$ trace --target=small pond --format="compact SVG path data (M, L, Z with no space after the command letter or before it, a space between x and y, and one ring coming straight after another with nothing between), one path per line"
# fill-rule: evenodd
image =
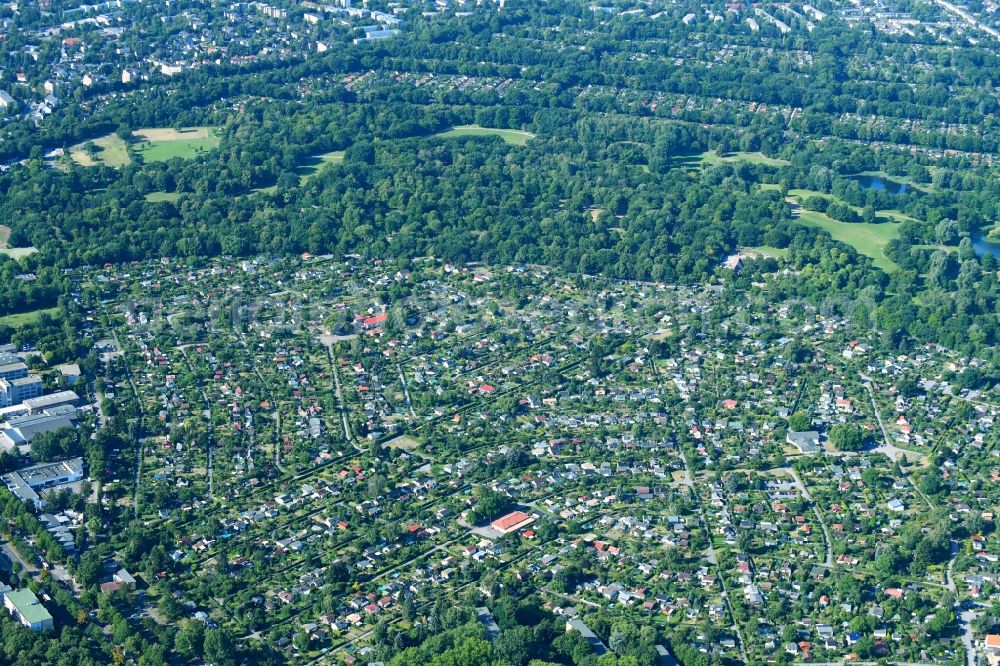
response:
M974 251L977 256L982 256L986 254L991 254L1000 259L1000 241L989 239L983 234L980 233L973 237L973 247Z
M893 195L906 193L907 189L906 183L901 183L878 176L865 175L855 177L863 189L867 189L881 191L885 191Z

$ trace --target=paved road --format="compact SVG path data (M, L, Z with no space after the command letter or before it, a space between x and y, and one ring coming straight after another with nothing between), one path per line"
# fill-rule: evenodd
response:
M684 467L684 484L691 489L693 498L698 507L700 519L708 537L707 559L716 569L715 575L719 582L722 596L730 618L733 622L732 628L738 640L742 662L747 663L747 657L745 649L746 643L738 624L736 623L724 577L718 567L718 559L711 538L711 533L702 502L695 488L686 453L682 451L681 456Z
M878 664L887 664L887 666L937 666L931 662L899 662L895 661L881 662L842 662L812 662L810 666L845 666L845 664L849 664L852 666L878 666Z
M692 476L685 456L682 456L684 464L684 479L683 483L690 488L693 497L697 497ZM710 563L714 565L718 564L717 556L710 537L708 541L707 558ZM704 521L704 517L702 517L704 523L707 529L708 523Z
M68 571L64 565L57 563L51 563L50 568L50 574L53 579L61 582L68 583L77 597L83 592L83 590Z
M208 488L208 497L214 500L213 475L213 458L214 438L212 434L212 428L208 428L207 433L207 442L206 449L207 466L206 468ZM190 359L186 347L191 345L178 345L177 348L181 353L191 377L197 376ZM199 389L204 405L204 409L207 414L207 419L210 424L212 420L211 411L211 402L206 391L203 386Z
M33 564L31 564L24 560L18 551L7 541L3 541L0 549L12 562L16 562L27 572L33 576L39 569Z
M980 29L996 39L1000 39L1000 32L982 23L966 11L945 0L934 0L935 3L950 12L960 17L971 26Z
M306 663L310 666L314 664L341 664L342 662L339 658L335 658L334 655L356 644L375 632L374 626L354 636L345 639L339 644L313 660ZM539 542L538 544L520 555L506 562L496 564L496 570L503 570L535 553L543 544ZM456 599L459 593L470 586L479 584L474 581L457 586L453 591L453 595ZM402 616L398 616L389 621L390 626L397 624L403 620ZM417 606L418 610L431 606L431 601Z
M954 540L950 540L950 558L946 568L945 575L946 587L950 592L955 593L956 591L956 586L953 579L953 565L960 551L960 547L958 542Z
M134 489L132 502L135 517L139 516L139 505L138 500L142 470L142 463L144 456L144 444L145 438L140 438L137 444L137 454ZM110 316L107 311L106 305L101 304L105 320L105 326L111 331L112 339L118 354L124 357L124 348L120 341L115 328L110 325ZM134 396L137 409L140 414L139 422L141 426L142 400L129 371L127 362L124 367L124 373Z
M978 615L978 611L974 609L962 610L956 600L955 606L956 616L961 634L961 639L966 652L967 666L976 666L977 656L974 640L974 634L972 623ZM953 576L953 567L960 550L960 544L954 540L950 541L951 555L945 571L946 588L954 595L958 591Z
M342 395L341 386L338 368L332 353L332 347L328 345L327 349L329 365L333 376L335 396L337 400L344 434L346 440L360 450L354 439L350 429L347 414Z
M275 398L267 381L261 372L255 359L255 355L250 350L246 337L243 333L239 333L240 340L244 348L247 352L251 363L252 368L257 377L266 398L273 408L273 412L272 417L275 422L274 453L274 463L278 470L283 474L291 474L281 465L280 454L282 445L281 432L280 403ZM252 451L254 439L253 435L254 429L250 429L251 449Z
M972 623L979 614L974 609L962 610L958 615L958 619L959 627L962 632L961 639L966 652L966 658L967 666L977 666L978 658L973 635Z
M871 381L866 379L864 383L883 439L883 444L875 448L876 452L882 453L894 461L904 456L917 456L923 466L929 464L926 456L918 452L896 447L889 438L872 391ZM906 474L906 478L916 493L930 510L934 508L930 501L913 480L912 475Z
M916 456L925 464L928 462L925 455L916 452L898 448L891 443L889 439L871 388L871 381L866 378L864 385L868 393L883 439L883 445L875 449L885 454L894 461L903 455ZM960 610L956 602L956 616L961 634L961 639L966 652L967 666L976 666L977 659L972 622L977 616L976 610ZM953 569L955 561L960 551L960 545L955 541L950 541L951 555L945 570L945 587L955 595L957 589L953 577ZM922 492L914 481L911 475L907 474L906 478L913 488L929 509L934 508L928 497Z
M389 575L411 564L415 561L431 555L435 552L445 550L450 546L466 537L473 532L470 530L448 541L436 545L430 549L407 560L393 566L368 580L368 583L376 582Z
M404 395L408 410L409 410L411 415L414 419L418 418L412 406L410 395L408 391L408 387L403 369L401 364L397 364L397 368Z
M868 394L882 437L882 444L874 449L874 450L887 456L890 460L895 461L905 456L909 459L914 458L920 461L921 465L926 465L928 462L926 455L919 452L898 447L892 443L889 437L876 402L872 388L871 380L866 377L862 377L865 379L864 385Z
M829 532L821 513L814 504L812 508L814 513L823 533L825 544L825 566L829 568L833 568L832 543ZM791 475L796 485L804 498L812 503L812 498L807 488L798 475L794 468L788 466L781 469Z

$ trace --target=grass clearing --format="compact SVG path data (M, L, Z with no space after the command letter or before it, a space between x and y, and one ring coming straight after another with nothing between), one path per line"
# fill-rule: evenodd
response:
M522 146L537 135L532 133L519 130L482 127L478 125L463 125L461 126L456 126L446 131L434 135L443 138L449 138L473 136L500 136L507 144Z
M668 160L669 170L680 169L687 171L692 171L700 169L704 166L704 153L700 154L680 155L669 156ZM647 166L647 173L649 168L646 164L642 166Z
M299 176L299 184L303 184L330 164L339 164L343 162L345 157L344 151L333 151L331 152L309 157L305 162L296 168L296 172Z
M827 231L836 240L852 246L858 253L871 258L876 266L887 272L894 270L898 267L883 252L889 241L899 237L898 223L890 222L872 224L864 223L847 223L834 220L822 213L800 209L792 214L800 223Z
M916 244L911 247L920 250L929 250L934 251L941 250L947 252L955 252L958 250L958 246L953 246L933 244Z
M412 455L425 459L430 458L424 452L417 450L423 443L418 439L404 434L390 440L384 445L390 448L400 450Z
M208 127L191 127L178 129L170 128L145 128L137 130L132 134L141 141L155 142L178 141L184 141L208 139L215 136L215 132L214 128Z
M59 311L59 307L51 307L27 312L11 314L0 317L0 325L15 327L35 322L42 314L47 314L54 317Z
M401 435L385 443L385 445L391 448L395 448L411 452L417 448L420 444L419 440L408 435Z
M910 221L918 222L919 220L894 209L890 209L886 210L877 211L877 216L888 220L897 222Z
M137 130L133 134L137 140L133 145L134 150L147 162L165 161L176 158L185 159L192 159L219 146L220 138L215 128L203 127L193 127L180 129L164 128L149 128Z
M756 256L768 258L787 258L789 254L789 248L778 248L770 246L750 246L740 248L740 252L750 256Z
M818 191L798 188L793 188L788 191L787 196L790 198L795 198L800 202L805 199L812 197L818 197L826 199L832 202L840 203L846 205L850 205L835 195ZM857 209L853 205L852 208Z
M805 225L824 229L836 240L852 246L861 254L872 258L874 265L889 273L898 267L884 253L884 249L888 242L899 237L899 226L903 221L918 221L896 209L891 209L876 211L876 218L880 221L875 223L846 223L835 220L821 212L807 210L801 207L802 202L810 197L821 197L830 201L847 205L860 214L861 208L849 204L832 194L806 189L789 189L786 200L792 209L792 217ZM781 184L760 184L763 190L781 190Z
M38 251L35 247L26 247L24 248L0 248L0 254L7 256L13 259L17 260L35 253Z
M77 164L81 166L95 166L101 164L111 167L119 167L129 164L130 160L125 143L120 137L113 133L91 140L97 150L93 155L84 148L89 142L83 142L73 146L69 150L70 158Z
M11 228L6 225L0 225L0 254L4 255L16 260L37 252L37 248L31 247L11 248L9 244L9 240L11 232Z
M177 128L146 128L134 131L132 148L148 162L164 161L175 158L190 159L209 151L219 145L220 138L216 129L208 127ZM131 162L125 141L116 134L112 133L88 142L82 142L69 148L69 154L72 161L81 166L95 166L101 164L112 167L124 166ZM93 154L84 148L89 143L93 143L97 150Z
M653 341L660 341L672 338L676 333L674 329L659 329L654 332L647 335L646 338Z
M171 192L157 191L145 195L145 200L152 203L161 202L175 202L180 198L181 194L177 192Z
M769 166L781 166L790 164L787 160L769 157L759 152L732 152L721 155L713 150L703 152L683 155L674 155L668 158L669 169L681 169L690 171L723 164L730 164L744 162ZM774 184L762 184L761 187L767 189L780 189L780 185Z
M701 163L707 165L716 165L724 163L747 162L751 164L757 164L769 166L783 166L791 163L787 160L769 157L758 151L750 152L731 152L721 155L715 151L706 151L700 155Z

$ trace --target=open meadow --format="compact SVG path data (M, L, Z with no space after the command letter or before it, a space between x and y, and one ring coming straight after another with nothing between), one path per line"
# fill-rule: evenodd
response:
M147 162L165 161L176 158L191 159L212 150L219 145L220 139L215 129L208 127L194 127L181 129L163 128L154 128L140 129L133 133L136 140L132 148Z
M450 138L474 136L499 136L507 143L513 145L525 145L529 140L534 139L536 135L532 133L524 131L510 129L488 128L475 125L464 125L460 126L456 126L446 131L437 134L436 136L443 138Z

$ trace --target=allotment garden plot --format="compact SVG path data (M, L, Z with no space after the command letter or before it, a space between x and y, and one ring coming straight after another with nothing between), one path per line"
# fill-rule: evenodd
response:
M481 595L507 579L531 584L551 608L575 607L586 622L599 606L612 616L657 624L677 640L699 645L721 657L765 660L776 653L833 661L853 653L918 662L925 658L895 636L933 634L938 657L956 655L957 639L946 631L951 593L974 598L1000 576L991 521L1000 497L989 491L997 474L983 453L995 445L996 392L964 390L955 379L976 363L936 348L889 354L848 320L803 303L777 303L717 287L680 287L581 278L528 267L448 266L429 261L390 265L350 258L306 257L190 267L161 262L103 276L119 293L102 305L129 372L106 378L134 409L140 444L134 497L140 517L159 526L167 542L164 572L186 607L250 640L290 641L299 635L297 659L307 663L325 650L337 659L373 644L381 626L405 628L425 620L438 599ZM982 489L963 505L948 498L952 487ZM801 623L786 621L791 606L801 609Z

